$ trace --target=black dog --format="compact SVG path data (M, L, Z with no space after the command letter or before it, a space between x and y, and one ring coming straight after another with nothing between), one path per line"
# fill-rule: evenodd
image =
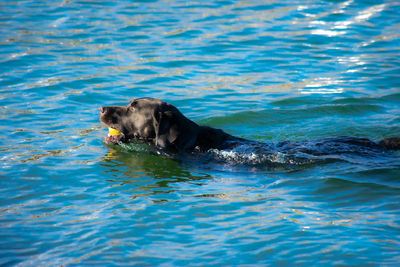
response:
M160 100L152 98L138 98L131 101L129 105L125 106L105 106L100 108L100 119L102 123L111 128L118 130L122 134L116 135L110 135L105 138L105 142L109 144L116 144L120 142L128 143L137 140L142 140L147 143L161 149L174 153L186 151L192 151L205 152L211 149L225 150L226 149L232 149L245 143L253 144L259 143L230 135L219 129L212 128L207 126L200 126L183 115L177 108L170 104ZM350 137L339 137L335 138L329 138L314 142L312 146L324 147L324 153L329 153L330 149L344 147L348 150L357 147L367 147L373 149L383 150L390 149L400 149L400 137L384 139L379 142L374 142L366 138ZM313 153L318 153L321 149L307 147L307 142L301 145L308 152ZM290 149L296 143L284 142L277 145L286 149Z

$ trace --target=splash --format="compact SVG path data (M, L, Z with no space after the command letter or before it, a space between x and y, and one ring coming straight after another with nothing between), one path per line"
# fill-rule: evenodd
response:
M255 166L270 168L274 168L278 167L289 168L296 166L310 164L316 162L316 159L309 155L292 154L282 151L277 150L269 145L265 144L260 144L256 145L252 144L244 144L231 150L226 150L210 149L208 152L214 159L220 162L227 163L234 165Z

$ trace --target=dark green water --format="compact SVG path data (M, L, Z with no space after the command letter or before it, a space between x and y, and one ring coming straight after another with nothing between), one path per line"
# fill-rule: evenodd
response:
M101 142L108 131L98 121L99 106L114 104L127 104L131 98L147 96L160 98L177 106L184 114L198 123L223 129L230 134L267 143L309 140L346 135L367 137L374 140L400 135L400 4L395 1L141 1L1 1L0 9L0 265L45 266L128 265L146 266L317 265L399 265L400 258L400 153L396 152L362 157L340 157L332 161L275 168L236 164L231 155L251 160L252 153L225 152L226 161L177 160L152 153L142 146L110 147Z

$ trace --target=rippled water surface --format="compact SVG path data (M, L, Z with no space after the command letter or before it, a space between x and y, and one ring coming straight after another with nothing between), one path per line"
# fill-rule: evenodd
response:
M374 156L346 158L325 162L275 168L255 168L245 162L255 155L238 151L215 152L225 160L207 162L172 158L153 153L141 145L107 146L102 141L107 132L97 118L100 105L127 104L132 97L152 96L170 102L197 123L223 129L230 134L267 143L277 143L287 140L299 142L337 136L361 136L376 140L400 135L400 4L396 1L162 1L33 1L0 1L0 265L123 265L224 266L244 264L265 265L398 265L400 260L400 155L397 151ZM240 165L232 155L244 161Z

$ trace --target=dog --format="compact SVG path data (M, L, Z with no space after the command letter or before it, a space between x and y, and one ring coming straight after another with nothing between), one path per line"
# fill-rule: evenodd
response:
M164 150L174 154L182 152L191 152L195 151L204 153L211 149L224 150L230 150L242 145L245 143L253 145L259 142L233 136L221 130L206 126L201 126L186 117L174 106L158 99L147 97L134 99L126 106L102 106L100 109L100 121L106 126L118 130L120 134L106 136L104 140L107 144L113 144L134 142L140 140L145 142L158 149ZM396 150L400 149L400 137L387 138L377 142L372 141L366 138L352 137L336 137L319 140L308 147L306 142L302 144L287 142L279 143L276 147L288 150L301 147L308 153L314 154L329 153L336 149L355 150L359 148L368 148L376 150Z

